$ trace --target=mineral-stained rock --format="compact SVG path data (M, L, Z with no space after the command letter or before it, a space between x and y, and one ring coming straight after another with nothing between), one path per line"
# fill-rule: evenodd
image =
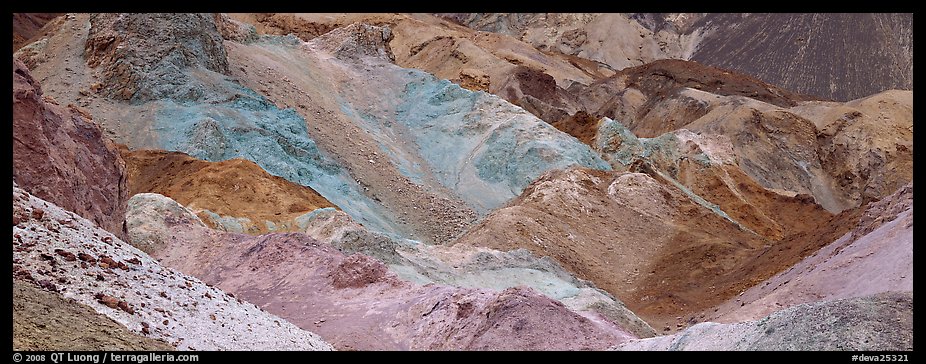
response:
M13 233L34 244L13 250L14 278L34 281L45 291L58 292L121 324L129 331L148 335L152 338L164 340L182 350L243 350L247 349L288 350L330 350L331 346L312 333L302 330L290 323L260 310L256 306L232 299L220 290L162 266L148 255L117 238L106 244L97 238L101 235L112 236L89 221L29 194L14 186L14 205L26 209L42 206L48 219L55 221L75 219L74 229L62 229L60 233L51 233L44 223L33 220L23 223L23 227L13 227ZM113 265L106 269L96 266L60 263L48 270L49 259L58 259L55 250L74 253L79 256L98 255L101 265ZM171 326L143 331L143 323L155 319L171 319ZM68 321L68 318L45 317L49 325ZM101 336L99 332L91 327L84 331L92 336ZM129 269L124 262L136 260L142 263ZM208 318L208 313L221 312L215 321ZM208 292L218 298L211 300L203 297ZM15 198L20 194L25 194L25 200ZM69 349L69 345L53 349Z
M224 45L213 16L208 14L175 13L157 14L93 14L90 18L90 28L85 47L85 55L88 65L102 69L102 94L121 100L151 100L167 97L178 99L198 99L204 93L202 85L184 71L186 67L197 66L219 73L228 73L228 65Z
M89 219L103 228L119 236L124 236L124 218L127 194L124 162L112 143L103 133L99 126L74 109L62 107L44 99L40 86L21 62L14 59L13 75L13 177L20 187L36 195ZM32 218L41 219L44 213L41 208L32 211Z

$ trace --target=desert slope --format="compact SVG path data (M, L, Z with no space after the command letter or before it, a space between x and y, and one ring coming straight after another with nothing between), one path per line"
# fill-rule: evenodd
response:
M43 288L85 305L127 327L131 332L162 340L182 350L330 350L330 346L312 333L301 330L285 321L189 276L167 269L148 255L95 226L92 222L31 195L13 185L13 275L21 279L34 282Z

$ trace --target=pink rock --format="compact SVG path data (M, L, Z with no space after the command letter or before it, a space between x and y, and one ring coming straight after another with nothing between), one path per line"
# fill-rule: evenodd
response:
M125 164L113 143L104 135L100 127L79 110L55 105L43 99L41 87L21 61L14 59L13 72L13 171L14 181L22 188L39 197L80 215L122 238L125 238L124 217L128 192L126 181ZM39 219L45 214L40 208L32 211L33 218Z

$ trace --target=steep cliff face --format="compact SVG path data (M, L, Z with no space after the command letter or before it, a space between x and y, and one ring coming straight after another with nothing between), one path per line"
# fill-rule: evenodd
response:
M168 13L164 14L95 14L89 17L90 27L85 46L85 57L89 66L100 69L101 76L100 93L120 100L147 101L166 98L185 100L196 100L202 97L204 86L187 73L187 68L201 67L219 73L228 73L228 66L224 46L213 15Z
M57 104L54 99L43 95L42 88L22 62L14 59L13 70L13 178L21 187L66 209L77 213L118 236L125 237L124 219L128 192L126 181L125 164L114 145L85 110L70 104L65 107Z
M40 34L42 28L53 19L61 15L61 13L12 13L12 29L13 53L22 47L31 42L34 38Z

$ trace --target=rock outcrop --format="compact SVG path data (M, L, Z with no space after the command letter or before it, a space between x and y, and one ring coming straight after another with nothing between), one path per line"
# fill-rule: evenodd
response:
M252 161L238 158L219 162L210 162L193 158L183 153L152 150L141 150L131 151L123 150L128 172L128 184L132 195L143 193L154 193L167 196L190 209L209 226L227 231L256 234L274 231L300 231L296 221L298 217L320 208L331 208L336 206L312 189L269 174Z
M13 25L12 30L12 39L13 45L12 50L15 52L28 43L40 34L42 27L55 18L61 15L61 13L12 13L12 20Z
M85 110L71 104L64 106L58 105L54 99L44 95L40 86L23 63L14 59L13 73L13 177L15 182L28 191L92 221L99 226L121 237L125 237L124 219L128 192L124 162L115 146Z
M84 55L89 66L100 71L99 92L116 99L139 102L167 98L189 101L200 100L205 92L204 85L188 72L187 68L201 68L220 73L228 73L228 65L224 45L213 16L208 14L178 13L150 14L103 13L90 15L90 27L86 42Z

